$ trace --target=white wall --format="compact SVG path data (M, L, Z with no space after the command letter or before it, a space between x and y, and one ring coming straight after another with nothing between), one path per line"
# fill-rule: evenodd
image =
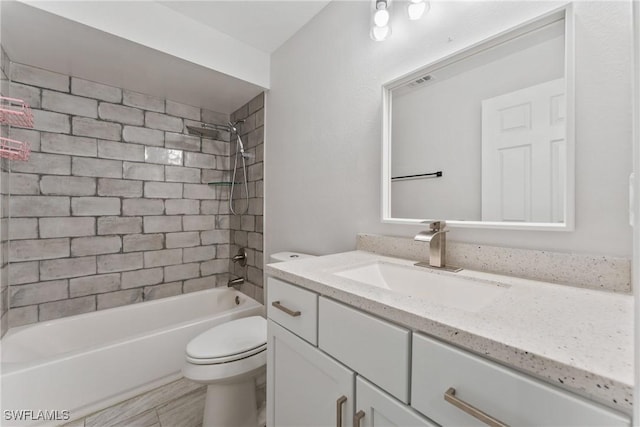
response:
M322 254L354 249L356 232L413 236L421 227L382 224L380 220L381 108L381 84L457 50L558 6L551 2L432 2L432 11L420 22L409 22L398 9L393 13L393 37L380 44L369 39L369 2L340 2L331 3L272 56L271 90L267 99L265 241L267 254L286 249ZM628 175L631 169L631 5L627 2L576 2L576 147L576 232L555 232L457 229L450 232L450 238L461 241L550 250L631 256L631 229L628 224Z

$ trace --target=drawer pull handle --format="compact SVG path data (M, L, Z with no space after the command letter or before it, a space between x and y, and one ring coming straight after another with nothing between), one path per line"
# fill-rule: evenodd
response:
M280 310L293 317L297 317L301 315L301 312L297 310L295 311L281 305L280 301L272 301L272 306Z
M337 416L336 423L336 427L343 427L343 414L342 416L343 408L343 404L347 401L347 397L344 395L337 399L336 406L336 418Z
M444 397L445 401L457 407L463 411L491 427L509 427L508 425L493 417L487 414L481 410L462 400L455 396L456 388L451 387L445 392Z
M354 415L353 422L353 427L360 427L360 420L365 417L365 412L361 410Z

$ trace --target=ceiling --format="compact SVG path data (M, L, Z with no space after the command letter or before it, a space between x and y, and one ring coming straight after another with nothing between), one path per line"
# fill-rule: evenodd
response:
M331 0L302 0L272 1L268 0L196 1L184 0L180 1L158 1L163 5L178 13L188 17L212 28L227 34L264 52L272 53L286 41L328 4Z
M98 10L98 2L59 2L67 11L47 11L46 7L22 2L1 0L2 15L1 36L2 45L11 60L17 62L101 83L144 93L224 113L231 113L268 87L269 56L323 8L330 0L316 1L217 1L113 2L113 22L99 13L109 9ZM250 54L253 50L258 61L266 65L266 85L245 79L241 74L242 70L252 69ZM118 21L126 23L128 19L138 23L141 18L146 20L135 28L136 33L118 32ZM137 16L123 16L115 12L115 8L125 6ZM78 19L88 10L93 12L93 21ZM169 42L177 39L178 49L171 51ZM165 22L171 22L174 28L166 29ZM163 32L169 34L171 39L162 39ZM83 8L82 14L72 15ZM226 54L218 53L225 48Z

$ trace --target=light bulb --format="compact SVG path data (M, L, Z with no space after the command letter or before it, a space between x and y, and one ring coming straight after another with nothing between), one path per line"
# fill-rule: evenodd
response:
M380 27L384 27L388 24L390 16L390 15L387 9L380 9L375 12L374 17L374 22L376 26Z
M408 15L410 20L417 20L421 18L425 12L429 10L430 6L429 3L421 0L411 0L407 8Z
M371 38L376 41L382 41L386 39L391 33L391 30L389 26L380 27L376 26L374 26L371 31Z

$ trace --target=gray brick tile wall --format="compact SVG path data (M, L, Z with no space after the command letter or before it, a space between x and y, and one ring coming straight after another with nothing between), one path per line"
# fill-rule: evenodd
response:
M124 126L123 131L123 141L125 142L141 144L149 146L164 146L164 132L159 130L146 128L142 127Z
M251 213L231 221L228 208L228 188L208 186L208 182L230 179L230 157L235 151L228 132L219 132L217 139L202 139L186 133L185 124L198 124L202 122L225 123L231 119L228 115L23 65L12 68L11 92L29 100L34 110L36 125L34 129L11 128L8 136L31 143L32 155L28 162L13 161L10 180L2 174L0 182L10 182L8 218L2 220L10 234L8 281L5 297L10 325L15 326L180 294L227 284L231 272L242 275L250 282L242 290L261 299L262 273L262 145L263 101L261 95L233 114L248 121L240 133L253 157L249 161ZM228 258L237 251L238 243L251 244L248 268L234 271Z
M96 297L93 295L83 297L75 298L58 301L43 303L38 306L38 321L44 321L90 312L96 310Z
M142 192L143 185L142 181L138 181L114 179L102 178L98 180L98 185L97 190L99 196L110 196L134 198L138 197L142 197L143 190Z
M170 232L182 231L182 221L180 216L144 216L144 233Z
M96 100L48 90L42 90L41 107L43 109L68 114L76 115L93 118L98 118L98 104Z
M166 233L166 248L182 248L200 246L200 234L197 232L178 232L174 233Z
M110 215L120 215L121 211L121 201L119 198L111 197L73 197L71 200L71 207L72 215L77 216L87 216Z
M200 212L200 200L177 199L165 200L165 213L168 215L192 214L196 214Z
M97 309L100 310L141 302L143 301L142 289L129 289L131 290L126 290L97 295Z
M9 203L10 214L12 218L17 217L32 217L55 216L68 216L70 213L70 197L48 196L12 196Z
M97 227L98 235L125 234L138 233L142 232L142 217L128 217L112 216L110 217L98 217Z
M123 199L123 215L127 216L136 215L162 215L164 211L164 204L163 200L141 199Z
M11 82L9 89L9 97L14 98L21 99L29 104L31 108L40 109L41 107L41 90L38 88L17 83Z
M27 305L31 305L49 301L54 301L68 298L68 280L58 280L56 281L40 282L23 285L11 286L11 296L12 306L18 307Z
M32 239L38 239L38 218L12 218L10 223L9 232L9 240Z
M162 283L164 278L164 271L162 267L156 267L158 268L145 269L122 273L121 287L124 289L137 288L150 285L154 285Z
M121 238L118 236L101 236L97 237L85 237L75 238L71 240L71 256L82 256L107 254L120 252L122 245Z
M41 133L38 131L14 127L9 130L9 138L21 141L28 142L32 151L39 151L40 149ZM18 163L14 162L13 167ZM8 189L7 192L8 195Z
M152 112L145 112L145 126L152 129L156 129L173 132L183 132L183 119L163 114Z
M74 217L58 217L54 218L39 218L39 234L41 238L71 237L78 236L90 236L95 234L95 218L91 217L82 217L78 218Z
M121 140L122 126L121 124L102 121L89 118L79 117L73 117L72 123L73 127L73 134L75 135L93 137L97 138L117 141Z
M215 216L213 215L184 215L183 218L183 229L186 231L199 230L197 231L206 230L210 230L214 229L216 225Z
M14 182L12 187L13 193L11 194L20 195L30 195L39 194L39 177L36 175L13 173L10 177L8 172L3 172L2 174L1 181L8 183L12 177Z
M170 266L164 267L164 275L166 281L174 281L195 278L200 276L200 263L191 263L189 264L181 264Z
M46 175L39 178L39 190L42 195L54 195L77 196L91 196L96 194L96 182L95 178L83 177L61 176L50 176ZM38 178L38 175L28 175L32 177Z
M182 282L174 282L172 283L166 283L159 285L151 286L147 286L143 288L143 297L145 301L179 295L182 293Z
M194 107L168 100L166 102L166 113L171 115L189 119L198 121L201 117L201 112L199 108Z
M134 270L143 268L143 255L139 252L134 253L124 254L102 255L97 257L97 267L98 273L104 273Z
M164 250L160 250L156 251L144 252L144 267L147 268L161 266L174 265L182 263L182 255L183 257L182 249L168 249Z
M51 280L65 278L86 276L89 275L96 274L96 256L89 256L87 257L63 258L61 259L40 261L40 280Z
M98 105L98 115L102 120L118 122L119 123L138 126L142 126L144 123L144 114L143 110L126 106L102 102Z
M187 248L183 249L183 259L186 263L190 262L205 261L215 257L216 251L216 245L209 245L207 246L202 246Z
M151 251L161 249L164 247L164 234L130 234L123 236L123 252L144 251Z
M111 273L113 274L95 275L82 277L69 280L69 289L70 297L73 298L81 296L92 295L120 290L121 276L119 273Z
M69 92L70 87L70 78L67 76L46 70L17 63L12 63L10 76L12 81L26 84L43 88L53 89L62 92Z
M126 90L123 93L123 104L126 105L140 108L144 110L160 112L165 112L165 100L155 97L139 93Z
M9 279L12 284L21 284L37 282L39 279L39 263L36 261L31 261L27 262L15 262L11 263L11 268L9 272Z
M164 181L164 166L159 165L136 163L124 162L123 169L123 177L127 179L151 181Z
M33 148L28 162L13 162L12 167L12 172L19 172L39 174L69 175L71 171L71 158L72 157L52 154L44 154L37 152L33 152Z
M144 197L152 199L153 198L178 199L182 199L183 191L183 185L179 183L151 182L145 182L144 187Z
M264 124L264 97L262 93L230 115L232 120L245 120L240 129L240 134L245 146L246 151L253 156L247 159L250 201L247 214L237 217L232 217L229 225L231 230L229 249L233 255L241 246L246 248L248 261L246 267L242 267L229 261L229 270L232 274L245 277L245 282L241 290L261 301L263 297L263 267L264 263L263 254L263 194ZM231 157L218 157L217 169L226 170L224 162L229 162L235 152L235 146L231 144ZM203 141L203 152L215 154L216 141L209 143ZM216 231L203 231L202 244L207 244L209 235ZM205 275L210 267L204 262L205 266L201 274ZM203 201L202 203L211 203L211 201Z
M166 181L171 182L197 183L201 183L201 169L197 168L191 168L175 166L165 166L165 175Z
M179 133L165 132L165 146L168 148L172 148L199 152L201 149L201 139L197 137L183 134Z
M114 160L106 160L89 158L73 157L72 160L72 174L76 176L103 177L110 178L122 178L123 170L122 162Z
M99 100L118 103L122 101L122 91L121 89L101 84L85 80L79 78L71 77L71 94L93 98Z
M104 140L100 140L97 145L98 151L98 157L106 159L112 159L144 162L144 146L140 145L122 143Z

